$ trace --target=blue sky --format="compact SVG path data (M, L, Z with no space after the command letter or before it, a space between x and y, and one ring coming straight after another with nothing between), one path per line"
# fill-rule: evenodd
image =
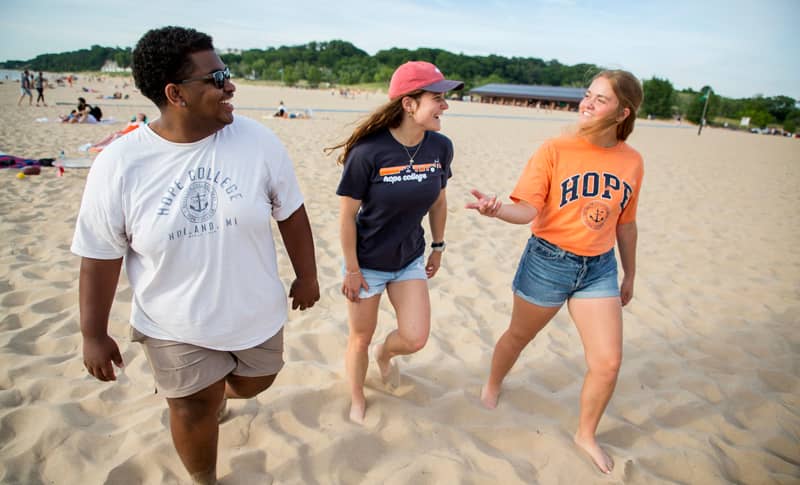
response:
M0 28L4 35L0 48L0 60L29 59L39 54L75 50L95 45L131 47L146 29L167 25L189 26L213 35L217 48L256 48L343 39L372 54L384 48L436 47L463 54L535 57L570 64L585 62L612 68L628 69L644 80L656 76L670 80L676 88L712 86L717 93L730 97L787 95L800 100L800 0L670 0L613 0L599 1L577 0L438 0L418 1L292 0L277 2L266 0L125 1L111 0L0 0Z

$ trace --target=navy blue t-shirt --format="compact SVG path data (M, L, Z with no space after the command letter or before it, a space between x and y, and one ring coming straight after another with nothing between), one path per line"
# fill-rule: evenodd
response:
M407 147L408 151L386 129L364 138L351 149L345 162L343 174L336 193L340 196L347 196L362 201L356 220L357 236L356 251L360 267L383 271L399 271L425 252L424 231L421 224L423 218L447 184L447 179L452 176L450 165L453 157L453 144L447 137L436 132L426 132L420 146ZM413 165L409 163L409 154L414 155L418 147Z

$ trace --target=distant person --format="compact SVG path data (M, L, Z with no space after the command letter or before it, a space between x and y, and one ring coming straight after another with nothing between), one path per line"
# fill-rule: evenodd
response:
M37 107L39 106L40 100L44 107L48 106L45 101L44 94L43 95L46 81L43 77L43 73L40 71L36 79L35 83L35 87L38 93L37 102Z
M312 118L313 113L311 109L309 108L303 111L289 112L287 116L290 119L308 119Z
M405 63L395 70L389 85L389 102L379 108L360 124L346 141L330 149L345 148L337 161L344 166L337 192L340 199L340 237L344 260L341 292L347 300L349 332L345 361L351 396L350 420L363 423L366 410L364 385L368 364L368 349L376 328L381 295L386 291L397 315L397 329L390 332L383 342L375 347L375 358L384 381L390 378L392 358L417 352L423 348L430 334L430 300L427 280L434 277L440 268L445 245L445 226L447 214L446 186L451 175L451 164L454 153L452 141L439 133L441 126L440 116L448 109L445 92L463 88L463 82L447 80L433 64L419 61ZM425 214L429 215L431 252L425 261L426 245L422 221Z
M633 298L637 239L636 215L643 174L642 155L624 142L633 130L637 112L643 97L641 83L629 71L602 71L593 80L580 104L577 134L546 140L529 161L510 196L513 203L505 204L476 190L471 191L477 200L466 207L513 224L531 224L532 234L522 255L512 287L514 294L510 325L495 346L489 377L481 392L481 399L485 407L492 409L496 407L504 379L525 347L547 324L566 302L583 344L585 359L588 367L581 392L578 429L574 437L576 444L589 454L602 473L610 473L615 463L596 441L596 429L615 388L622 357L622 308ZM620 285L614 251L615 242L619 249L619 256L624 273Z
M281 100L278 107L276 112L274 113L274 117L286 117L287 115L287 111L285 107L284 102Z
M29 97L29 105L32 105L31 80L27 69L21 74L20 81L20 86L21 94L18 102L19 107L25 96Z
M85 98L79 96L76 110L67 118L62 117L62 122L96 124L102 119L102 111L96 106L92 106L87 103Z
M81 149L92 153L98 153L105 149L109 144L122 136L127 134L147 123L147 116L143 113L137 113L137 115L130 121L126 127L109 135L102 140L85 148Z
M178 454L195 483L215 484L220 415L228 398L252 398L271 386L283 365L283 327L288 317L287 296L280 278L270 219L275 219L296 276L289 291L293 309L307 310L319 299L313 239L304 203L289 155L277 137L257 121L234 115L232 100L235 90L229 71L215 51L211 37L189 28L166 27L146 32L132 51L132 69L137 88L158 107L161 117L112 143L94 160L87 179L71 250L81 257L79 295L84 364L89 374L103 381L116 380L113 364L124 365L117 343L108 335L108 319L123 261L132 290L131 339L141 344L151 367L159 395L167 399L172 439Z

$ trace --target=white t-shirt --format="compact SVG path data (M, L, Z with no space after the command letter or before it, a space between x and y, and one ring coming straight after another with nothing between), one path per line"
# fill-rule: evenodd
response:
M124 256L125 267L133 292L131 323L139 332L154 338L182 342L219 350L240 350L258 345L280 331L288 315L286 295L278 274L270 216L282 222L304 204L292 164L284 147L273 133L253 120L235 115L234 122L209 137L193 143L174 143L161 138L146 125L111 143L94 161L88 176L71 249L76 255L97 259L116 259Z

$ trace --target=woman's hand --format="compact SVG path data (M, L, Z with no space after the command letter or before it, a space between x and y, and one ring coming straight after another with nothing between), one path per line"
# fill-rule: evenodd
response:
M498 200L496 194L484 194L478 190L472 189L470 192L477 200L473 202L466 204L465 208L476 210L482 215L489 217L497 217L502 206L502 202Z
M625 306L631 301L633 297L634 287L634 278L623 277L622 282L620 288L620 295L621 305Z
M342 286L342 294L349 300L353 302L359 302L360 300L359 295L361 287L369 291L369 287L364 278L360 270L351 272L346 270L344 280Z
M432 251L428 259L425 269L428 280L429 279L433 278L438 271L441 265L441 261L443 252L439 251Z

